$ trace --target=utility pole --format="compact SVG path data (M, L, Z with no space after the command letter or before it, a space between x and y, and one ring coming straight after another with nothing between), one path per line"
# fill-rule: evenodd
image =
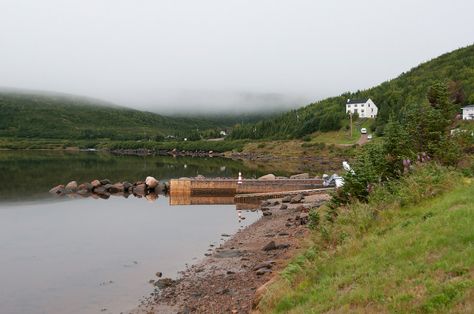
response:
M350 114L350 137L352 140L353 135L353 131L352 120L352 112L348 113Z

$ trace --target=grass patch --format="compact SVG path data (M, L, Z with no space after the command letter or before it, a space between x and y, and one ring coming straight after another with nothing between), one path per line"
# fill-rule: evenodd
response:
M472 179L464 179L456 174L435 166L421 168L414 174L389 187L384 187L374 193L368 204L356 203L340 211L332 223L327 223L325 218L328 213L323 210L318 213L321 221L313 235L312 254L299 256L286 268L281 277L259 305L262 312L283 313L322 313L326 312L379 313L430 313L463 312L472 307L472 303L468 299L474 288L474 187Z

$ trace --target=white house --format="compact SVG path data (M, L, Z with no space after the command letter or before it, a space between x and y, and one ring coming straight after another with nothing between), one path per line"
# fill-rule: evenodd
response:
M474 105L469 105L467 106L462 108L462 119L465 120L474 120Z
M374 118L376 117L378 112L378 108L373 101L369 98L370 99L348 99L346 105L346 113L353 113L351 114L357 113L360 118Z

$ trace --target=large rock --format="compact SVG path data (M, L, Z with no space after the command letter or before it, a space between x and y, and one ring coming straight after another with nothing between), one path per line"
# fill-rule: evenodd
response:
M87 183L84 183L78 186L78 190L81 191L85 191L89 192L92 191L93 187L94 186L90 183L86 182Z
M91 183L94 189L95 188L96 188L102 185L100 181L96 179L97 180L93 180Z
M68 183L65 187L66 192L73 192L77 191L78 185L76 181L72 181Z
M122 183L123 187L123 188L125 192L129 192L130 189L133 185L129 182L125 181Z
M55 187L53 187L53 188L49 190L49 194L50 193L59 195L65 193L65 189L64 185L59 185Z
M302 194L297 194L296 196L291 199L290 203L294 204L299 203L304 199L302 198L304 198Z
M123 184L121 183L116 183L114 184L109 186L108 189L109 192L114 194L115 193L123 192L124 190Z
M146 193L147 188L145 184L140 184L138 185L133 188L133 192L134 194L144 196Z
M283 197L282 202L285 203L289 203L291 201L292 197L291 195L286 195L288 196Z
M157 185L158 187L159 182L156 178L149 176L148 176L145 181L145 184L149 187L147 188L154 189Z
M154 190L156 194L160 194L164 192L166 189L165 184L160 182L155 188Z
M107 193L107 188L104 186L101 186L94 188L94 192L98 194L103 194Z
M101 185L111 184L111 181L108 179L104 179L100 180Z
M276 180L276 176L273 174L268 174L263 176L262 176L258 178L258 180L265 181L272 180Z
M308 173L300 173L302 174L298 174L290 176L290 179L309 179L310 177Z

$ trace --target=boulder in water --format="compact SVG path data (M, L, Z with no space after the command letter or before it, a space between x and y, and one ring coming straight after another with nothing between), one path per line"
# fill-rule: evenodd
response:
M59 185L55 187L53 187L53 188L49 190L49 194L50 193L59 195L65 193L65 189L64 185Z
M93 180L91 183L94 189L95 188L96 188L102 185L100 181L96 179L97 180Z
M100 180L101 185L111 184L111 181L108 179L104 179Z
M65 187L66 192L73 192L77 191L78 185L76 181L72 181L68 183Z
M145 184L149 187L147 188L154 189L159 183L159 181L153 177L152 176L148 176L145 181Z

